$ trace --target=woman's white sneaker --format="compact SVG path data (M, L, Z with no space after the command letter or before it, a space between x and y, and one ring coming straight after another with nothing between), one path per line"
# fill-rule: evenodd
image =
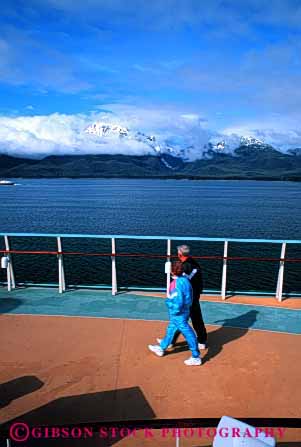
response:
M164 350L158 345L148 345L148 349L158 356L161 357L164 355Z
M202 364L202 362L201 357L191 357L183 362L185 363L185 364L189 366L198 366Z

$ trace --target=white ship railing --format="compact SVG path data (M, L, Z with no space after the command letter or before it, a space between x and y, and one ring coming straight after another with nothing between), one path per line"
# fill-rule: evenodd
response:
M16 284L13 261L13 254L47 254L56 255L58 260L58 287L60 294L66 290L66 284L64 264L64 256L69 255L98 256L107 256L111 257L112 278L111 285L112 295L116 295L118 291L117 278L117 267L116 258L120 256L134 256L152 257L165 258L166 262L170 264L172 257L171 252L172 246L172 242L179 241L187 242L194 241L211 243L214 242L223 242L223 255L209 257L203 256L195 257L202 259L222 259L221 287L219 292L222 300L225 300L227 295L227 269L229 260L278 261L279 265L276 288L275 292L270 292L271 295L275 295L277 300L281 302L283 297L283 288L285 263L293 262L300 263L300 276L301 274L301 259L296 259L286 258L286 249L288 244L301 244L301 240L274 240L266 239L218 238L187 237L165 236L112 235L76 234L57 234L35 233L0 233L0 237L4 238L5 249L0 251L2 253L1 266L6 269L7 275L7 287L9 292L16 287ZM230 243L276 244L280 246L280 258L275 259L263 258L232 257L228 256ZM166 255L160 255L117 253L116 248L116 240L124 240L128 239L135 240L157 240L166 241ZM62 241L66 238L99 239L111 239L111 253L63 252ZM22 237L56 238L57 250L51 251L11 250L11 240L15 237ZM167 273L166 288L168 292L170 281L170 275ZM263 295L263 292L252 291L252 295ZM236 291L237 294L249 293L244 291ZM152 290L154 289L146 286L145 290ZM299 292L293 295L301 296ZM212 293L217 291L209 290ZM128 287L128 289L133 289L133 287Z

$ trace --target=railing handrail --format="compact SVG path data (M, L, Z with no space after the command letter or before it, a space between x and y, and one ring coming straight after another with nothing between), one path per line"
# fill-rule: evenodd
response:
M58 251L36 250L12 250L0 249L0 253L6 254L23 254L46 255L64 255L94 257L127 257L146 258L167 259L167 254L132 253L109 253L87 252L74 252ZM260 261L271 262L294 262L298 263L301 262L301 258L286 258L288 257L280 258L270 258L252 257L230 256L192 256L192 258L197 259L204 260L208 260L251 261L262 262ZM168 257L171 258L178 259L178 255L169 255Z
M83 234L39 233L5 233L1 232L0 236L17 237L51 237L58 238L56 237L69 238L80 238L115 239L161 240L172 240L187 241L222 242L228 241L229 242L256 243L275 243L280 244L284 243L289 244L301 244L301 240L273 239L257 239L235 238L229 238L225 237L221 238L199 237L191 236L159 236L129 235L119 234L111 235L87 234Z

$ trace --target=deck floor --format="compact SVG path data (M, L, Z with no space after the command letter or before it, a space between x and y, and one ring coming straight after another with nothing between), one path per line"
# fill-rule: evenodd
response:
M298 310L274 308L260 306L216 303L201 303L209 333L209 349L203 352L203 366L187 368L182 361L190 355L185 342L180 338L178 346L160 359L148 351L147 345L164 334L167 316L162 299L125 294L113 298L102 292L80 291L58 295L57 291L32 289L15 291L9 294L2 289L0 293L0 355L2 366L0 372L0 393L2 397L0 408L0 419L2 423L17 419L33 424L56 424L131 419L219 417L225 414L235 417L300 417L300 382L301 370L300 347L300 314ZM286 442L279 446L301 446L300 430L287 432ZM141 445L140 435L134 439L118 440L117 444L131 447ZM206 446L212 445L206 440L183 441L181 445ZM156 437L151 445L174 445ZM222 320L218 325L212 322Z

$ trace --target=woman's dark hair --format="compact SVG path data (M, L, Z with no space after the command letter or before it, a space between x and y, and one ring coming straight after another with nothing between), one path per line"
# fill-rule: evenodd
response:
M181 276L183 274L184 270L182 262L178 261L172 263L171 272L176 276Z

